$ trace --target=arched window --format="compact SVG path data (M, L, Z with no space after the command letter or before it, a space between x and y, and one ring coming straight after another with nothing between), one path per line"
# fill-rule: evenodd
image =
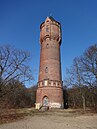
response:
M46 44L46 48L50 47L49 46L49 44Z
M48 73L48 67L45 68L45 73Z

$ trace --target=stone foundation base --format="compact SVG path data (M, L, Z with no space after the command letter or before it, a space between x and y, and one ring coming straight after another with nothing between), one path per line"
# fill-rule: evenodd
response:
M50 108L63 108L63 104L57 103L49 103L47 106ZM36 103L36 104L35 108L38 109L40 109L41 106L44 106L40 103Z
M49 107L52 108L62 108L62 104L58 103L49 103Z
M35 105L35 109L40 109L41 106L43 106L39 103L36 103Z

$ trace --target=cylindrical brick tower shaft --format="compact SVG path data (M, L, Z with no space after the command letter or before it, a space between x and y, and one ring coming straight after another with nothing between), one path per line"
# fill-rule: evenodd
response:
M45 21L40 26L40 43L41 47L40 60L40 68L39 72L38 87L36 95L36 108L38 109L42 106L49 106L51 108L62 108L63 106L63 91L62 86L61 69L60 53L61 37L61 28L60 23L56 21L51 17L47 17Z

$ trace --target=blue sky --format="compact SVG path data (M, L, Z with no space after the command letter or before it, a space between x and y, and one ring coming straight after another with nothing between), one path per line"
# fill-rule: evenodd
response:
M71 66L74 58L80 56L89 46L94 44L97 43L97 0L0 0L0 45L6 44L10 44L15 46L17 48L30 51L32 58L31 62L30 60L30 65L33 71L33 74L35 78L35 82L33 83L36 83L38 79L39 64L40 54L40 43L39 45L40 24L45 20L47 16L52 15L55 19L56 20L60 22L62 26L62 35L61 56L62 70L62 74L63 80L65 75L66 68Z

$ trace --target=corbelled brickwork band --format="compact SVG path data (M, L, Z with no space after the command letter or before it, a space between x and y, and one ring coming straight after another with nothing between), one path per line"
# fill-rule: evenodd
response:
M56 21L51 17L47 17L45 21L45 22L42 23L40 27L40 43L41 47L40 56L40 68L39 72L38 87L36 97L36 108L39 108L41 106L49 106L51 108L62 108L63 106L63 93L62 86L61 69L60 53L61 37L61 28L60 23Z

